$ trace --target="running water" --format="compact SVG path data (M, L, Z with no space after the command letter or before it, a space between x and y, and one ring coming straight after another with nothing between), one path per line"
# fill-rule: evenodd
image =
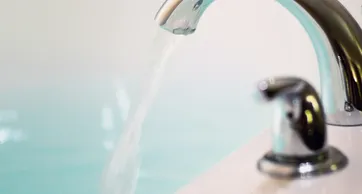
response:
M121 135L117 145L109 163L104 173L102 183L102 194L134 194L136 190L138 179L138 175L140 170L141 160L139 154L139 143L142 132L142 125L150 107L152 104L160 86L162 78L164 73L167 60L170 55L180 41L183 36L176 36L170 33L166 33L161 29L157 33L149 56L150 58L148 63L151 67L151 72L148 72L146 78L142 80L141 91L141 96L139 101L132 109L130 115L125 123L125 127Z

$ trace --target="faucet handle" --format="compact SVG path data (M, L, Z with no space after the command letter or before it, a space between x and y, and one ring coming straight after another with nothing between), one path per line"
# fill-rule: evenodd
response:
M273 135L272 149L261 158L258 162L258 168L260 171L279 178L293 178L311 176L333 172L343 168L347 165L348 161L346 156L336 148L327 145L327 133L323 106L319 97L314 87L304 80L296 77L274 77L260 81L258 85L258 92L263 99L270 102L276 101Z

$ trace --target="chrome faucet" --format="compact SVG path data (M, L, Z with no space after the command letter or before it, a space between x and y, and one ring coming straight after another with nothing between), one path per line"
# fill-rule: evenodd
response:
M337 0L276 0L299 20L308 34L313 44L318 59L320 78L322 103L325 108L326 122L331 125L346 126L355 126L362 125L362 30L356 21L342 4ZM156 22L164 29L174 34L181 35L188 35L194 33L197 27L200 18L209 5L214 1L212 0L167 0L159 10L155 18Z

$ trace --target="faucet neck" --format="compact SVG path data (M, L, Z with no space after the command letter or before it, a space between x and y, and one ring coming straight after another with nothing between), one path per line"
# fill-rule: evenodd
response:
M308 34L313 44L318 59L321 83L323 102L327 112L335 112L339 110L348 111L353 111L353 109L362 110L362 76L361 72L362 68L362 31L355 19L351 15L343 5L337 0L292 0L278 0L278 2L297 18Z

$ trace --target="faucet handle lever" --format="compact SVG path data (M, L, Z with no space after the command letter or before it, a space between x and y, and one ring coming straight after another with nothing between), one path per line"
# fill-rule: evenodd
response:
M288 89L294 89L299 84L303 82L304 81L300 79L295 77L273 77L260 81L258 84L258 92L262 95L263 99L264 99L268 101L272 100L277 97L282 95L289 91Z
M326 130L324 110L320 99L315 89L308 82L296 77L274 77L259 82L258 87L259 93L268 101L277 100L277 113L275 117L274 141L272 142L278 144L273 146L273 151L282 155L301 156L313 155L316 152L324 150L326 143Z
M275 122L273 130L273 140L272 149L259 160L258 165L259 170L274 176L285 178L294 178L333 172L337 170L333 167L344 168L347 164L347 158L337 149L327 145L327 134L323 107L320 99L315 89L307 82L301 78L293 77L274 77L260 81L258 85L258 90L264 100L269 101L276 100L276 109Z

